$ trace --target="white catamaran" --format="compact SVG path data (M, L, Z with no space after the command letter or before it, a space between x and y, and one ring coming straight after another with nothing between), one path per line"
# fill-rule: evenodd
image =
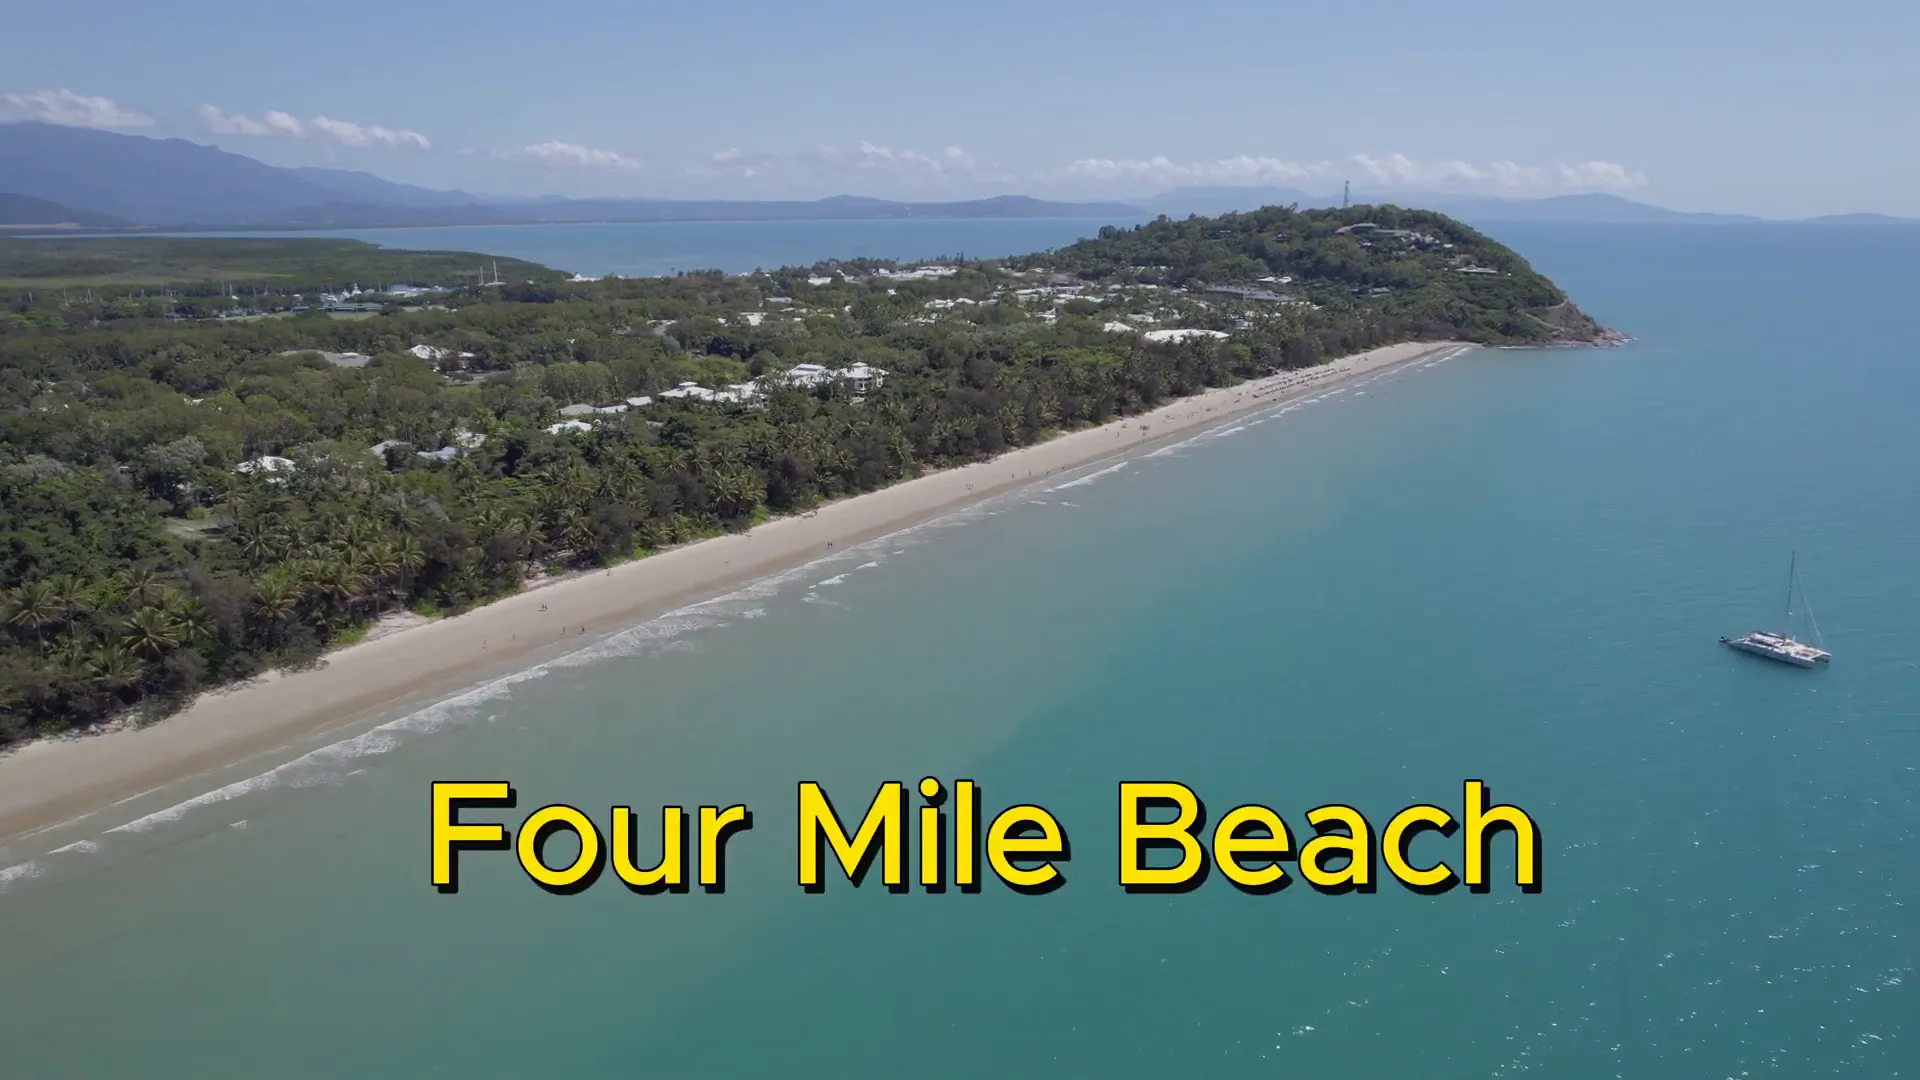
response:
M1721 637L1720 641L1731 648L1783 663L1806 668L1827 664L1832 655L1823 649L1797 640L1785 629L1790 625L1797 585L1797 551L1790 561L1786 612L1782 632L1755 631L1740 637ZM1819 632L1803 590L1799 592L1814 639L1819 640Z

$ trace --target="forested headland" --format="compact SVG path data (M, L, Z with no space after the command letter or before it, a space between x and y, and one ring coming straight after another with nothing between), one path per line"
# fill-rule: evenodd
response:
M533 576L617 562L1137 412L1183 395L1400 341L1461 339L1496 344L1596 343L1614 340L1515 253L1448 217L1389 207L1266 211L1113 229L1058 251L1002 260L906 265L854 260L751 274L575 281L556 271L501 258L495 285L491 255L383 250L343 241L0 240L0 743L174 710L199 690L313 660L391 610L453 613L518 590ZM439 289L424 298L362 292L345 318L316 294L398 281ZM1170 328L1212 333L1163 341Z

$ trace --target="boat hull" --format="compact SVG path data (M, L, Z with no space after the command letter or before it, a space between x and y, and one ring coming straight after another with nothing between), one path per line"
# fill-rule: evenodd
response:
M1826 656L1812 657L1802 654L1769 647L1765 645L1741 639L1722 638L1722 642L1732 649L1779 663L1802 668L1813 668L1828 661Z

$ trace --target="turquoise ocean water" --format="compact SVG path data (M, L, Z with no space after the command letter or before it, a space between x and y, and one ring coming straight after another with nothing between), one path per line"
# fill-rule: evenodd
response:
M1919 369L1902 313L1920 286L1908 231L1778 228L1496 229L1635 345L1616 351L1473 351L1032 489L593 645L588 653L393 721L193 807L102 835L145 804L0 852L0 865L33 859L0 893L0 1076L845 1076L1890 1077L1920 1069L1920 868L1914 858L1920 787ZM1416 896L1388 881L1373 895L1239 894L1218 875L1189 895L1126 895L1116 885L1115 783L1162 778L1194 785L1215 815L1243 801L1273 805L1301 835L1308 807L1350 801L1380 822L1413 801L1457 807L1466 776L1530 811L1543 832L1545 890ZM637 897L610 876L572 898L541 893L501 853L466 855L458 896L429 885L428 790L434 779L509 779L526 809L559 800L589 808L747 802L756 824L731 842L727 892ZM844 811L862 807L883 779L974 778L989 812L1023 801L1052 809L1073 840L1065 887L1034 898L989 882L977 896L795 885L794 783L819 780ZM1780 668L1722 649L1715 637L1777 622L1792 549L1835 662L1824 672ZM1458 850L1428 836L1418 854Z

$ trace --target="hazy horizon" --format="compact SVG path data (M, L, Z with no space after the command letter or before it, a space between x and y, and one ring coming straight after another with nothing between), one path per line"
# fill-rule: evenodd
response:
M1519 197L1603 191L1674 209L1791 217L1857 212L1920 216L1920 151L1886 133L1920 128L1920 96L1899 78L1920 13L1852 2L1816 12L1629 1L1606 14L1479 0L1443 12L1414 12L1376 0L1274 9L1245 0L1213 0L1177 9L976 3L903 7L859 0L824 10L763 2L646 12L595 0L535 18L495 0L384 9L377 29L355 20L213 0L193 4L192 17L155 20L121 0L86 9L47 4L16 11L0 44L0 116L210 142L277 165L345 167L420 186L528 195L807 200L849 191L897 200L952 201L1015 191L1049 199L1122 199L1181 185L1387 188Z

